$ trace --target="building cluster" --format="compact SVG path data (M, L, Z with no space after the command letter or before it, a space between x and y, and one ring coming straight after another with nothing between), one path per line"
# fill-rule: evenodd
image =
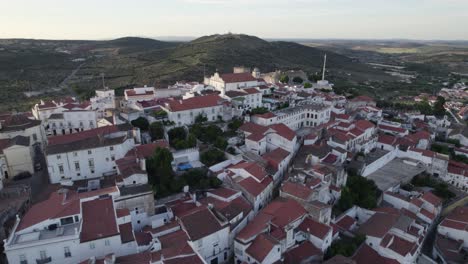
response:
M34 106L31 113L0 114L0 164L1 188L23 173L31 173L33 178L45 171L49 182L45 197L11 219L12 225L4 239L4 251L9 263L232 263L321 263L333 243L364 236L364 241L351 256L332 258L341 263L415 263L421 258L428 258L422 251L432 229L437 230L432 257L449 263L462 259L467 247L467 207L457 207L438 224L442 211L442 200L429 190L408 190L404 187L415 176L425 174L447 183L461 192L468 192L468 164L429 149L437 138L458 140L457 147L446 143L458 155L468 157L467 128L445 119L402 111L393 119L368 96L358 96L351 99L333 93L332 85L324 79L310 85L279 82L279 74L307 79L302 71L263 73L243 67L235 67L233 72L205 77L203 84L195 82L179 82L165 89L145 86L124 90L123 96L116 96L111 89L97 90L95 96L88 101L80 101L73 98L40 102ZM185 186L181 192L156 200L153 191L159 182L149 180L146 164L158 148L168 149L173 157L171 166L177 175L193 168L206 167L207 177L217 177L222 187L197 190ZM167 130L180 126L189 132L191 125L209 123L227 132L231 120L241 123L228 137L224 161L207 167L201 162L200 153L207 151L206 142L197 141L196 146L177 150L171 147ZM356 206L335 215L332 208L339 202L351 172L374 181L382 194L374 210ZM159 121L164 125L164 139L152 141L148 134L130 123L142 117L150 122Z

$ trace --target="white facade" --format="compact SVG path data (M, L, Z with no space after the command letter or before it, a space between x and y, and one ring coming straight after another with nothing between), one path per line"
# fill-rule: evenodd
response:
M96 128L98 127L97 123L98 117L98 113L94 110L71 110L67 111L64 111L60 114L51 115L46 122L48 128L47 133L49 135L62 135L75 133Z
M116 108L115 99L115 91L112 89L105 89L101 90L96 90L95 93L96 93L94 97L90 98L91 105L91 109L95 110L97 113L98 118L101 118L105 116L105 113L107 109L114 109Z
M47 158L48 170L51 183L58 183L63 180L70 180L74 181L101 177L105 175L111 175L117 172L115 161L116 160L124 157L127 152L135 146L135 141L133 137L126 137L118 142L111 144L99 145L95 147L72 150L63 149L63 151L54 151L54 153L47 153L46 160Z

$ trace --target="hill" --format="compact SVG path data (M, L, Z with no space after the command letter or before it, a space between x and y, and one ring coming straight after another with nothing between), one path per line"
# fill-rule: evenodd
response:
M258 67L263 72L273 71L277 69L285 70L296 69L302 69L311 73L320 71L323 61L324 51L319 49L302 45L297 43L280 41L269 42L253 36L228 34L201 37L190 42L184 43L168 48L149 51L144 51L116 56L108 56L85 66L79 73L81 79L96 80L96 72L105 72L107 84L111 87L124 87L147 84L152 85L164 85L179 80L195 80L202 81L204 72L208 75L216 71L225 72L231 72L233 67L241 65L252 67ZM350 58L333 52L327 51L329 78L349 78L356 81L373 80L379 81L386 80L392 80L392 78L384 73ZM87 86L94 86L90 82Z
M0 95L9 99L2 108L17 107L21 104L27 104L36 98L27 99L23 93L32 91L40 97L74 93L83 97L89 97L94 90L102 86L101 73L105 75L106 86L120 90L137 85L166 85L179 80L191 80L202 81L204 71L207 76L215 71L232 72L232 67L241 65L260 68L262 72L280 70L302 69L310 73L319 72L323 62L324 50L299 44L294 42L278 41L269 42L254 36L227 34L202 37L189 42L166 42L144 38L128 37L105 41L91 41L71 40L61 41L20 39L10 40L0 40L0 65L5 65L0 70ZM333 81L344 81L357 83L369 80L378 82L385 81L393 81L392 77L357 60L327 50L327 78Z

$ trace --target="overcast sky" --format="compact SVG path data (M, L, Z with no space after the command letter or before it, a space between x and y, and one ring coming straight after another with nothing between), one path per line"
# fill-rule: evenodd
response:
M468 40L468 0L0 0L0 38L88 39L106 39L127 36L155 37L160 36L199 36L227 32L248 34L266 38L365 38L386 39L397 38L420 39L451 39Z

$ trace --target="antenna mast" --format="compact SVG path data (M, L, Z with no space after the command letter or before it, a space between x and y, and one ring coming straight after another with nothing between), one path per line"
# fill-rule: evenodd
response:
M323 70L322 75L322 81L325 80L326 63L327 56L325 53L324 58Z
M101 74L102 81L103 89L106 89L104 77L104 75L106 74L102 73Z

